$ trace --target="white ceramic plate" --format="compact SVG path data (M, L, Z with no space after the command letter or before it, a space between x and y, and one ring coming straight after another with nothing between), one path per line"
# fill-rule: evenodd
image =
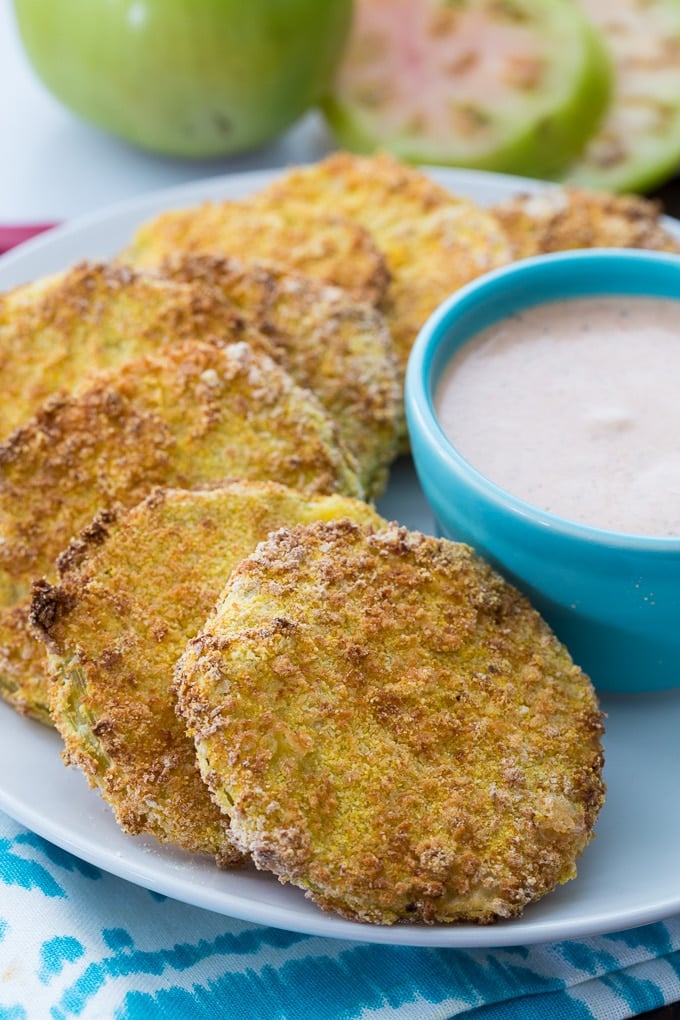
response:
M77 771L65 768L60 759L60 740L55 732L21 717L0 703L0 808L61 847L111 873L177 899L241 919L317 935L392 944L458 947L487 947L545 942L619 930L655 921L680 912L680 785L677 780L680 757L680 691L642 697L607 697L606 772L609 794L597 825L597 837L581 858L578 878L528 908L521 919L490 926L374 926L355 924L319 910L298 889L281 886L272 876L254 872L221 872L208 860L121 833L108 808ZM271 171L205 181L143 197L62 227L0 259L0 290L62 268L84 257L107 257L125 246L135 225L164 207L188 205L206 198L236 197L257 188L272 177ZM431 532L433 521L408 460L397 465L380 511L408 526ZM452 189L486 203L500 199L520 187L539 187L517 179L468 172L438 171L435 176Z

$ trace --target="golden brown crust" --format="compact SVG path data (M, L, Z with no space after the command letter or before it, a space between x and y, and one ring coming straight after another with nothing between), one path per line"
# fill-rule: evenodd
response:
M0 405L0 440L31 417L52 394L81 391L97 371L110 369L167 345L196 340L222 345L243 339L270 355L291 373L297 383L312 390L339 425L344 443L354 454L368 495L378 497L396 446L397 417L402 409L392 341L381 314L371 305L358 303L343 292L298 275L291 278L274 268L208 256L169 257L160 274L104 262L81 262L67 271L0 296L0 362L5 398Z
M258 195L258 201L261 208L334 210L367 229L384 255L391 278L384 307L402 374L417 332L442 301L460 286L486 271L510 260L510 252L506 237L494 217L470 200L453 196L418 169L407 166L387 154L375 156L354 156L347 153L336 153L317 164L288 171Z
M210 202L183 209L170 210L143 224L136 232L131 244L120 256L121 260L152 268L174 253L227 255L246 260L266 261L342 288L358 300L380 306L384 299L389 277L384 258L370 234L358 224L344 218L330 205L325 210L305 209L288 210L260 207L257 196L240 201Z
M555 187L533 194L518 195L493 207L492 212L498 219L510 239L515 257L520 258L566 250L599 247L621 247L680 252L680 242L662 225L660 204L635 195L613 195L570 187Z
M365 503L339 496L309 496L273 483L237 482L203 491L157 490L128 512L101 515L60 559L61 583L35 585L31 620L49 646L53 673L49 691L53 718L65 742L67 762L80 767L113 808L123 828L132 833L147 832L192 851L215 854L223 865L241 859L230 839L228 820L212 801L196 767L194 747L176 713L171 684L174 665L189 638L203 625L232 569L269 532L285 524L350 515L364 522L384 523Z
M13 429L27 421L52 394L80 389L96 371L111 369L167 344L198 340L223 344L243 339L247 332L252 343L255 339L254 325L247 328L243 315L222 294L194 283L170 281L129 267L102 262L80 262L67 271L0 295L0 372L3 382L3 399L0 403L0 439L5 439ZM266 350L267 342L263 336L257 340Z
M360 921L487 922L520 914L524 906L575 875L575 860L588 842L603 798L601 718L592 686L524 598L465 547L392 526L377 533L346 521L285 529L273 535L235 570L213 615L179 662L176 679L180 707L195 738L202 774L231 820L235 840L259 865L302 887L323 907Z
M345 446L356 456L359 474L367 496L376 500L385 488L389 465L396 454L397 434L401 429L401 394L392 339L382 316L372 305L356 301L339 288L266 264L208 255L177 255L168 257L160 267L161 274L176 281L200 284L201 290L215 291L219 299L232 302L239 313L268 337L272 356L284 366L299 384L312 390L337 424Z
M67 544L103 507L132 506L158 485L190 486L237 477L277 480L310 493L342 492L359 497L363 493L349 457L339 446L335 427L311 393L296 386L286 372L265 355L242 342L221 348L203 344L179 344L100 376L80 396L54 398L26 427L16 430L0 450L0 576L11 600L0 610L24 606L32 579L52 575L54 561ZM18 670L0 675L0 688L10 702L26 711L29 687L36 696L41 686L11 651L5 655L7 670L14 663ZM0 637L11 643L13 631L5 629ZM36 705L36 713L44 718L43 701Z
M29 621L30 591L25 591L16 601L0 608L0 694L19 714L28 716L46 725L52 725L47 702L45 651L40 642L36 641Z

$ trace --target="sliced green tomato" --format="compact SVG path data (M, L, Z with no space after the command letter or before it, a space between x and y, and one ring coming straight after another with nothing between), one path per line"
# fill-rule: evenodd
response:
M645 191L658 184L680 168L680 0L576 0L577 5L600 31L609 51L614 71L613 97L605 118L579 158L562 179L577 186L614 191Z
M406 160L544 176L558 172L580 152L605 110L610 90L610 65L598 34L570 0L356 0L354 25L332 96L327 100L324 112L341 145L364 153L383 148Z
M14 0L17 23L27 56L44 84L60 101L79 116L147 150L184 158L206 158L237 153L273 139L318 101L338 63L351 18L351 0L171 0Z

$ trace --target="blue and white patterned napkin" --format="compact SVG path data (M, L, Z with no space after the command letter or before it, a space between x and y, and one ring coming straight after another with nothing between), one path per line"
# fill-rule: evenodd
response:
M395 947L319 938L241 922L164 898L107 874L51 845L0 812L0 1020L102 1020L354 1020L443 1020L464 1015L469 1020L619 1020L680 999L680 918L609 936L530 947L468 950Z

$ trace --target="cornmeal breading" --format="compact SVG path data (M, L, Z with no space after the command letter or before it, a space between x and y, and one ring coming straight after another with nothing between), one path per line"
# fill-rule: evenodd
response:
M385 154L373 157L337 153L316 164L285 171L274 183L240 202L208 203L196 207L169 211L141 226L122 258L140 265L157 266L173 253L215 253L270 262L337 285L383 309L394 344L401 387L409 353L418 332L428 317L450 293L484 272L511 260L510 245L496 218L471 200L452 195L416 168L405 165ZM408 449L404 414L400 413L399 448ZM367 251L377 253L382 269L371 264ZM360 231L359 238L352 239L351 230Z
M397 436L401 429L401 395L393 343L381 313L372 306L349 297L345 291L276 267L217 256L178 256L168 258L160 267L160 272L174 280L192 282L217 293L217 300L230 300L244 317L268 337L273 357L286 367L298 383L312 390L337 424L344 444L356 456L358 471L367 496L375 499L384 491L389 466L396 454Z
M62 576L58 587L42 582L36 590L32 614L51 651L50 703L54 722L65 740L65 760L81 769L112 806L122 827L130 833L147 832L191 851L215 854L222 865L236 862L240 857L231 840L228 820L211 799L198 771L194 746L176 712L171 683L175 663L189 639L202 627L233 567L273 530L287 524L348 517L378 526L384 523L367 504L338 495L311 497L273 483L237 482L207 491L158 490L128 512L115 516L106 513L60 560Z
M6 398L0 406L0 439L31 417L51 394L82 389L95 371L108 369L169 344L200 340L220 345L244 339L281 363L300 385L311 389L338 423L343 441L355 455L366 493L375 499L382 491L395 450L397 423L401 408L393 346L383 318L375 307L350 300L344 292L298 276L290 279L274 269L207 256L169 259L162 275L104 262L80 263L69 270L0 296L0 362Z
M588 842L603 798L601 718L592 685L523 597L464 546L390 526L377 531L346 521L288 528L275 533L235 569L214 613L179 661L176 677L179 705L193 734L204 779L230 819L234 841L256 864L305 889L317 903L358 921L488 922L520 914L524 906L575 875L575 860Z
M259 207L286 210L315 209L322 213L332 210L365 227L385 256L391 279L384 309L394 341L402 374L417 333L429 316L445 298L462 285L486 271L509 261L510 251L506 237L493 216L470 200L452 195L416 168L406 166L386 154L370 157L337 153L316 164L288 171L258 195Z
M30 418L50 396L59 391L72 391L85 383L94 371L109 369L157 349L160 345L197 339L224 344L242 339L246 329L243 317L225 297L194 284L174 282L104 262L82 263L68 270L0 295L0 371L3 382L3 399L0 403L0 441Z
M369 233L358 224L340 216L338 210L329 205L325 210L303 209L288 210L260 207L256 197L239 201L209 202L187 208L169 210L148 221L137 230L130 245L120 256L121 260L152 268L174 253L227 255L246 260L266 261L342 288L357 299L380 307L383 301L389 278L384 258Z
M101 509L121 504L130 507L159 484L186 487L232 478L273 479L311 493L342 493L359 497L363 494L351 460L339 444L336 428L311 393L296 386L288 374L266 355L241 342L222 348L196 343L173 346L100 375L80 396L53 398L29 424L15 431L0 451L0 589L10 597L0 616L0 690L17 709L46 719L43 660L25 628L30 582L43 575L50 577L56 557Z
M640 248L680 253L680 242L662 225L660 204L638 196L613 195L567 187L555 187L533 194L521 194L496 205L492 210L509 237L515 257L521 258L565 250L599 247Z

